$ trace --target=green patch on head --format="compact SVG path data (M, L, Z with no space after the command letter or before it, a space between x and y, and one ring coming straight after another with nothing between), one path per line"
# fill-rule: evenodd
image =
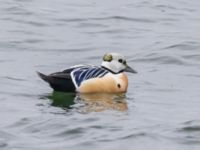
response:
M105 61L111 62L113 58L111 54L105 54L103 58L104 62Z

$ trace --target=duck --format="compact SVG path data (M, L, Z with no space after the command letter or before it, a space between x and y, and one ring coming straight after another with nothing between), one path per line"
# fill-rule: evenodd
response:
M127 63L125 56L122 55L118 53L106 53L103 57L102 61L101 66L89 65L79 65L73 66L62 71L53 73L46 75L40 72L37 72L40 78L47 82L54 91L68 92L87 93L125 93L127 92L128 84L128 78L125 72L134 73L138 73L134 69L130 67Z

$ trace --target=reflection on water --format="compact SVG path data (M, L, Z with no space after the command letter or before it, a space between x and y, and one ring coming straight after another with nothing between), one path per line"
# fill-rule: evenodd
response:
M50 95L46 96L47 98L51 100L51 105L54 106L63 108L67 109L71 109L72 108L71 106L75 104L75 103L74 99L76 95L74 94L76 93L71 93L57 92L53 91Z
M107 110L111 110L126 111L127 109L127 104L125 98L125 93L115 94L100 93L86 94L77 93L79 94L71 93L58 92L55 91L45 97L51 100L51 105L53 106L60 107L67 110L72 109L78 109L79 112L97 112Z

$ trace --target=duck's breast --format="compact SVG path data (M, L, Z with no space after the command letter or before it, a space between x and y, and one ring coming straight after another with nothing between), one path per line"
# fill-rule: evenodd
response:
M123 73L117 74L113 74L109 73L103 77L99 78L94 78L83 81L80 86L77 90L78 92L83 93L100 93L98 92L107 93L117 93L126 92L127 90L128 85L128 81L127 76Z

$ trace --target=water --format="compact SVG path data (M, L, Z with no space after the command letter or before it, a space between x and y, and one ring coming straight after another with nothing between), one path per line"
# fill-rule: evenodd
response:
M133 150L159 149L166 150L172 149L181 150L200 149L200 121L199 117L200 111L199 94L200 86L200 31L200 0L164 0L156 1L134 0L118 0L114 1L108 0L95 1L89 0L56 0L1 0L0 5L0 102L0 149L10 150L59 149L65 149L83 150L90 149L105 150L120 149ZM128 74L130 84L126 95L77 95L73 93L62 93L54 92L37 76L36 71L47 73L62 70L72 65L84 63L99 65L105 52L122 52L127 58L130 66L139 72L137 75Z

